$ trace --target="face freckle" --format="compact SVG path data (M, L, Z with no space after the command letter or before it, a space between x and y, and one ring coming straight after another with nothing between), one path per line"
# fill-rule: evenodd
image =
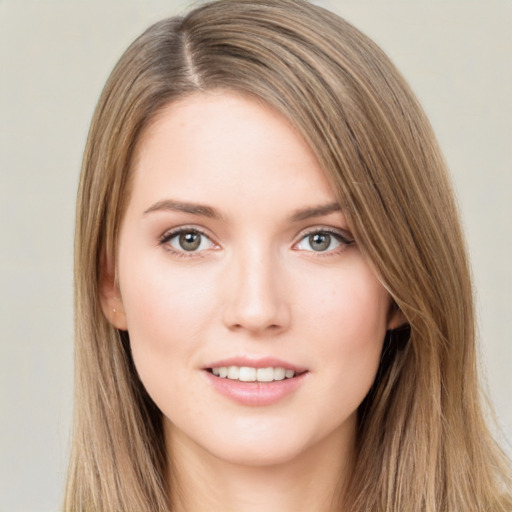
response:
M273 464L290 460L325 446L339 448L353 442L357 409L375 379L391 301L357 247L334 194L312 151L284 117L259 101L235 93L200 93L168 105L142 136L134 172L132 193L121 227L118 264L119 289L134 361L144 386L164 415L168 440L179 439L198 452L208 453L227 461L248 464ZM239 378L215 376L223 368L239 368ZM258 375L273 382L251 382ZM289 377L278 378L282 367Z

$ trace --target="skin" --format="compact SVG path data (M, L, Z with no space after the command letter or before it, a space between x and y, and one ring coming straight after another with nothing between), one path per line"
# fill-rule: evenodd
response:
M340 482L348 470L354 444L357 410L375 378L386 329L397 327L399 319L390 314L391 300L354 242L344 214L337 208L322 212L313 209L336 203L336 197L311 150L283 116L257 100L228 92L199 93L166 106L145 132L138 147L130 199L121 226L116 270L107 261L103 289L104 311L117 328L129 331L134 361L144 386L162 412L176 489L173 505L179 511L330 510ZM204 368L215 361L238 356L279 358L308 370L297 389L277 402L266 406L242 405L220 394L211 384ZM175 229L202 231L200 247L192 252L184 250ZM328 249L316 250L308 235L331 232Z

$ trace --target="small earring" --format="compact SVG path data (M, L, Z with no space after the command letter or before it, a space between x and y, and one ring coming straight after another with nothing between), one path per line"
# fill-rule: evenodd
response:
M116 311L116 308L113 308L113 312L115 315Z

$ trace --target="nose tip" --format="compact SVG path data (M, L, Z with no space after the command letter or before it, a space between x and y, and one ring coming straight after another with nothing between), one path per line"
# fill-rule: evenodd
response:
M248 305L238 304L236 313L227 323L230 328L234 330L245 330L256 333L267 331L278 331L283 328L284 324L283 320L278 318L276 314L270 310L256 309L253 304Z
M243 330L255 334L280 332L288 326L290 319L290 311L285 296L285 289L279 281L277 274L277 267L270 262L264 265L260 260L258 264L250 265L246 262L239 266L239 271L234 273L231 279L233 284L228 302L224 312L224 323L230 330Z

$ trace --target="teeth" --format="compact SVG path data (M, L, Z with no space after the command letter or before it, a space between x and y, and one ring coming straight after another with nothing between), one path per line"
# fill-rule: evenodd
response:
M274 369L270 367L268 368L259 368L257 371L257 378L259 382L272 382L274 379Z
M257 371L255 368L247 367L240 367L239 371L239 375L238 379L241 381L246 382L253 382L256 380L257 376Z
M240 368L236 366L229 366L227 370L227 378L233 380L238 380L239 378Z
M274 371L274 380L283 380L285 377L285 369L283 368L275 368Z
M267 382L278 381L295 377L295 371L279 367L256 368L248 367L228 366L230 367L216 367L211 369L214 375L223 378L227 378L233 380L239 380L243 382Z

